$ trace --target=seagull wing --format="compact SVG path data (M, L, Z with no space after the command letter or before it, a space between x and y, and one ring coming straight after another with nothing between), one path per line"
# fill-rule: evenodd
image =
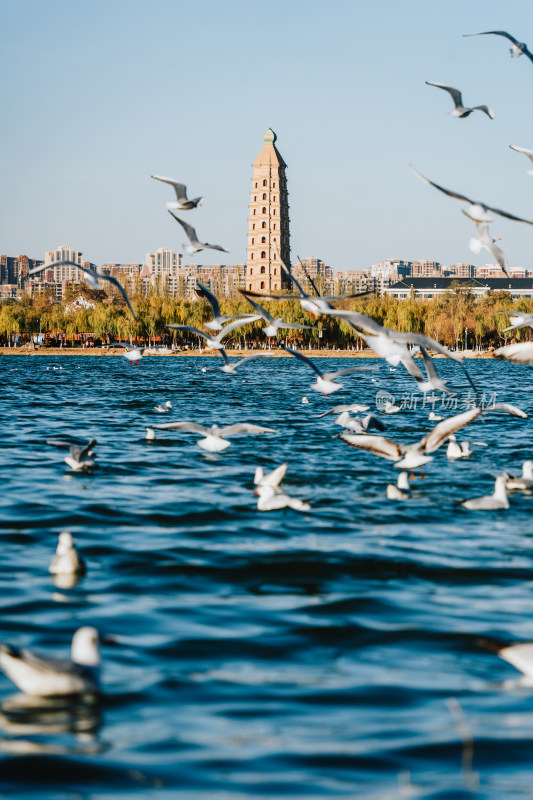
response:
M151 177L158 180L166 183L170 185L174 188L178 202L181 204L188 202L187 194L185 185L174 180L169 178L153 175Z
M260 353L253 353L249 355L243 357L237 360L235 364L235 368L246 362L250 360L252 360L258 358L266 357L267 355L266 353L262 353L258 352Z
M89 452L97 445L97 440L93 439L89 441L89 443L79 450L79 456L78 460L80 460L88 456Z
M524 342L522 343L514 344L505 346L498 349L493 354L495 358L503 358L517 363L528 364L533 364L533 342Z
M507 32L503 31L489 31L485 32L481 32L470 34L466 34L462 37L469 37L481 35L498 35L502 36L506 38L514 44L520 44L517 39L515 39L512 35Z
M459 363L462 363L462 358L455 353L450 352L450 351L438 342L430 337L416 333L402 333L393 331L389 333L393 340L399 342L405 342L422 346L431 349L444 355Z
M219 429L221 435L244 434L274 433L278 432L276 430L263 426L246 423L239 423L231 425L224 426Z
M328 316L331 316L346 320L348 322L370 333L378 334L382 334L385 329L372 319L363 314L357 312L333 309L325 312Z
M243 290L239 290L242 294L246 296L259 297L265 300L299 300L301 296L297 295L284 295L280 296L274 295L255 292L248 290Z
M322 373L312 360L307 357L298 351L290 348L283 344L280 346L289 353L297 358L303 362L309 367L315 371L320 377L324 377Z
M435 428L422 439L420 443L425 453L431 453L438 449L448 437L477 418L481 413L480 407L474 407L460 414L451 417L437 424Z
M287 471L288 466L287 463L282 463L282 464L269 473L258 480L253 482L261 486L278 487L283 479Z
M163 423L150 425L152 426L149 427L166 430L182 430L186 432L192 432L207 436L211 431L211 429L196 423L188 421L177 421L175 422Z
M220 342L226 335L232 331L249 323L257 320L261 318L259 315L251 315L243 319L238 319L234 320L224 327L218 334L216 338Z
M515 221L523 222L527 224L533 225L533 221L528 220L517 216L503 210L483 204L485 208L503 217Z
M299 330L306 329L313 330L312 326L303 325L303 324L290 323L286 323L284 322L279 326L280 328L289 329Z
M462 95L460 91L455 88L441 83L426 81L426 84L440 88L448 92L451 96L456 107L463 106Z
M134 319L138 319L126 292L122 285L117 278L98 273L98 278L105 280L111 283L117 287L123 296L132 314Z
M443 187L431 181L420 173L410 164L410 168L419 179L425 182L447 195L456 199L466 202L470 204L474 204L476 202L469 198L464 195L454 192Z
M421 345L420 350L422 354L425 368L427 374L428 380L439 378L433 361L423 346Z
M175 324L168 324L164 327L175 329L186 330L191 332L207 340L211 338L211 337L198 329L194 327L185 325Z
M76 267L82 269L79 264L73 261L65 259L61 259L51 262L47 262L29 270L28 275L33 275L43 271L49 268L53 268L57 266L68 265Z
M191 245L196 246L201 245L201 247L205 247L198 239L196 232L194 228L171 211L169 209L169 212L171 215L183 228Z
M527 418L528 414L524 411L518 407L512 404L506 403L496 403L482 410L482 414L489 413L492 411L501 411L509 414L516 417L523 418Z
M280 258L281 267L285 273L289 276L296 287L299 293L302 298L308 297L309 296L305 293L295 277Z
M373 370L375 368L372 366L355 366L346 368L333 372L327 372L323 373L324 380L332 380L343 375L351 374L356 372Z
M525 149L527 148L523 148L516 146L512 146L511 144L510 148L520 153L526 155L532 162L533 160L533 150Z
M244 294L245 299L250 303L254 309L256 313L260 315L265 320L270 323L274 322L274 319L264 308Z
M402 456L405 449L402 445L391 441L381 436L362 434L341 434L339 437L350 445L364 450L392 461L398 461Z
M196 288L195 291L199 296L205 298L209 303L212 309L214 318L220 316L220 309L219 304L217 299L211 292L211 291L197 280L197 285L200 289Z

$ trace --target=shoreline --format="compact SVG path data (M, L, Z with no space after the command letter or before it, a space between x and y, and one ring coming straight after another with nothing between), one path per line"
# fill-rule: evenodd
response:
M0 347L0 355L51 356L124 357L124 351L119 348L42 348L34 349L24 346L22 347ZM306 349L301 351L304 355L314 358L378 358L377 354L370 350L355 351L345 350L310 350ZM158 352L148 349L143 357L216 357L216 351L210 350L194 350ZM228 356L237 358L254 353L261 353L265 356L276 358L291 358L290 354L280 349L267 350L249 349L225 351ZM493 351L467 351L461 353L462 357L473 359L493 359ZM431 358L446 358L441 354L434 354Z

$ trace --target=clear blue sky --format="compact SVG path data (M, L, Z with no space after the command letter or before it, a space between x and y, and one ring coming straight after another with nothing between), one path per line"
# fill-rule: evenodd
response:
M513 144L533 149L533 64L525 56L511 60L508 41L496 36L464 38L460 34L504 28L533 49L533 2L529 0L448 0L442 4L425 0L331 0L327 2L226 0L94 0L84 3L67 0L0 0L0 42L2 81L0 252L42 258L45 251L67 243L95 263L142 261L145 253L164 245L180 250L184 235L166 211L165 201L173 198L170 188L150 179L150 174L169 175L186 183L192 196L205 195L205 206L187 215L202 239L227 246L226 264L245 261L251 164L261 148L263 133L270 125L278 135L277 145L288 165L292 256L319 256L336 269L363 268L390 257L435 258L445 264L466 260L479 265L491 260L486 250L476 257L467 248L474 226L459 212L463 206L418 181L409 170L409 163L440 184L533 220L533 177L524 173L532 164L508 147ZM499 220L492 227L512 265L533 266L533 227ZM478 111L462 121L447 116L453 105L447 94L424 84L429 79L461 88L466 105L490 104L496 113L493 121ZM216 254L200 253L202 263L217 262Z

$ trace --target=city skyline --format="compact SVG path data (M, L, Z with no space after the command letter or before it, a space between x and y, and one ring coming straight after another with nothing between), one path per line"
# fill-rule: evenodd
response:
M460 214L461 206L418 182L409 169L410 162L434 181L530 219L533 215L526 159L508 148L512 144L531 148L532 113L528 103L533 77L533 67L526 59L510 59L507 44L495 37L463 38L462 33L505 28L527 43L533 15L530 3L456 2L433 8L418 0L402 4L386 2L375 9L356 2L333 2L325 12L298 1L289 5L274 0L268 8L284 25L284 37L269 39L267 60L260 60L263 11L233 0L229 10L209 1L200 8L160 0L149 7L140 2L93 3L90 8L53 0L45 5L28 1L3 5L0 39L5 57L4 114L14 124L4 125L0 136L9 160L4 163L0 237L3 253L44 252L49 241L72 241L95 261L133 261L156 241L178 250L182 235L164 208L171 188L149 179L151 174L168 174L186 183L192 195L206 195L203 207L186 215L202 238L219 242L231 251L231 263L245 263L249 181L259 135L271 125L280 138L289 170L292 252L316 254L340 270L378 262L394 254L415 261L436 255L443 263L484 262L484 255L474 257L467 248L473 225ZM511 264L527 263L533 233L529 227L500 219L493 227ZM428 79L461 87L468 103L488 102L495 110L495 120L477 114L463 120L450 118L448 97L425 84ZM176 56L175 31L182 31ZM180 64L179 82L175 72L176 58ZM198 31L191 39L183 32Z

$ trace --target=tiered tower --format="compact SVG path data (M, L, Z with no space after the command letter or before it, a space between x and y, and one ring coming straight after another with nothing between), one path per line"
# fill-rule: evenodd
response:
M286 165L275 145L276 135L269 127L264 136L264 146L253 164L254 170L252 180L245 282L246 289L267 294L287 289L290 281L280 267L280 257L290 269L289 219L288 195L285 172Z

